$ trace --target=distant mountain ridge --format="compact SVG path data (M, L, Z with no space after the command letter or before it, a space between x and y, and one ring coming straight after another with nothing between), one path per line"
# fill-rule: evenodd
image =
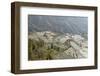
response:
M72 16L49 16L35 15L29 15L28 18L28 31L31 32L38 32L49 31L61 33L69 33L76 34L87 33L88 29L88 18L86 17Z

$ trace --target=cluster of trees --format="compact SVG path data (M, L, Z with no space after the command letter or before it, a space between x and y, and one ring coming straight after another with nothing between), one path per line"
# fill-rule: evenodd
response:
M50 60L54 58L54 56L58 54L62 51L66 50L66 48L65 47L61 47L61 46L53 42L49 43L43 42L45 41L39 38L39 40L36 40L28 39L28 60Z

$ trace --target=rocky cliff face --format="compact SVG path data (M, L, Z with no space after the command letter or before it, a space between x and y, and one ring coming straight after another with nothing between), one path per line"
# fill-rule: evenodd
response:
M33 32L29 33L28 39L29 41L29 47L28 45L29 51L28 49L29 55L29 60L45 60L50 59L48 60L53 59L76 59L83 58L87 58L88 50L88 46L87 39L83 37L80 35L75 34L71 34L67 33L63 34L49 31L46 31L42 32Z

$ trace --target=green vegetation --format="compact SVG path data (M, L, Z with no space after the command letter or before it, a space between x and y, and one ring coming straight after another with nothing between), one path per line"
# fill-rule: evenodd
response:
M38 42L37 40L28 39L28 60L49 60L54 59L52 58L60 52L65 50L66 49L63 45L63 47L60 46L61 44L60 45L55 43L47 43L43 41L43 40L39 38Z
M78 34L78 37L76 34L75 38L77 40L74 40L74 38L71 37L71 35L66 36L68 35L63 36L65 35L59 35L51 32L43 33L45 32L40 33L42 32L35 32L30 34L29 33L28 42L28 60L46 60L61 59L67 59L74 58L74 59L79 57L80 58L86 58L87 56L87 47L88 49L87 43L87 39L81 38ZM80 47L79 43L75 42L78 40L80 42L81 46ZM85 32L82 36L86 37L86 36ZM85 49L86 53L81 52L84 51ZM78 57L75 56L77 55ZM77 54L76 52L77 50ZM83 54L80 54L81 53Z

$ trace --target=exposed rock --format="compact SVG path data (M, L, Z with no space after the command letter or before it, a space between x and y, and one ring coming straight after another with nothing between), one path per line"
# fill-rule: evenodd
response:
M42 51L45 47L45 51L49 51L48 56L52 59L72 59L83 58L87 58L88 56L87 57L88 53L88 47L87 40L83 37L80 35L65 33L67 34L61 34L54 32L49 31L45 31L43 32L33 32L29 34L28 38L34 41L40 42L40 41L44 42L41 44L44 46L40 47L42 48ZM40 48L38 49L37 47L37 50L41 49ZM42 54L41 56L43 56ZM48 57L47 59L49 59Z

